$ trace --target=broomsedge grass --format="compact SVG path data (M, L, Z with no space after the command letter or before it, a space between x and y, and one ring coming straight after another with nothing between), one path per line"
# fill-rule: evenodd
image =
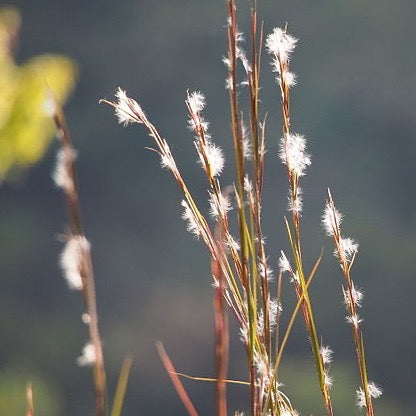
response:
M263 46L263 28L258 26L256 2L251 2L250 53L249 59L242 46L243 36L237 25L235 0L227 0L226 4L228 13L227 28L228 51L223 61L227 68L226 86L229 96L230 120L235 166L235 176L232 193L221 184L220 177L224 164L223 152L214 142L209 133L209 125L204 118L205 97L199 92L187 92L186 105L190 130L194 132L194 143L201 166L206 174L210 207L209 215L204 214L190 191L171 153L169 145L149 119L138 102L128 97L125 91L118 89L115 102L101 100L113 107L120 123L127 125L131 123L143 124L154 142L154 150L161 157L161 165L172 173L182 193L183 217L190 232L202 240L209 252L215 289L214 300L217 367L217 415L227 415L226 393L227 355L228 339L226 317L222 304L223 299L240 326L240 334L246 352L251 415L297 415L291 402L281 389L279 368L297 313L301 312L313 355L324 406L328 416L334 415L331 393L332 379L329 373L332 351L321 341L309 292L309 286L318 269L320 256L309 273L303 259L303 249L301 236L302 190L300 182L311 162L304 136L295 132L291 124L290 90L296 83L296 77L290 70L290 59L297 42L288 32L287 27L274 29L266 38L266 50L271 55L281 103L282 123L279 157L286 167L289 191L288 206L290 217L284 219L291 252L289 257L282 251L279 260L280 273L275 284L269 266L262 225L262 198L264 167L266 119L260 117L260 68ZM340 239L339 220L334 222L330 235L334 237L336 250L347 285L344 294L349 316L348 321L352 323L356 354L362 384L357 391L357 405L365 408L367 416L374 416L371 399L381 394L374 384L368 382L363 339L356 310L360 299L350 277L350 270L358 246L345 246L350 240ZM279 327L282 310L281 286L284 273L289 275L297 300L286 329ZM248 88L248 101L244 106L240 101L239 91L242 85ZM332 199L328 200L326 209L335 214ZM248 112L249 130L244 126L244 112ZM238 237L232 235L232 224L237 224ZM229 213L233 207L235 212L235 218ZM174 382L177 389L179 384L177 377Z

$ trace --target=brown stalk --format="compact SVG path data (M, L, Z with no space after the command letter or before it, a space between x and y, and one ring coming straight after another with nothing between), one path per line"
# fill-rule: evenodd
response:
M328 416L333 416L333 407L329 389L325 381L325 371L323 361L320 352L320 345L311 303L303 269L300 229L300 213L296 210L292 208L292 220L294 232L294 237L292 237L290 227L285 218L288 234L290 238L293 256L295 261L299 279L299 284L295 284L296 294L298 299L303 299L301 307L306 328L311 342L311 346L317 369L320 387L326 409ZM283 137L285 137L291 132L290 113L290 88L282 74L289 70L289 61L283 61L276 55L278 61L280 66L280 80L279 84L281 93L281 103L283 123ZM290 167L287 162L287 170L291 199L292 202L296 201L298 196L297 194L299 187L299 177Z
M296 306L292 312L291 316L280 345L278 345L276 340L276 349L277 353L274 365L273 379L272 383L278 382L278 373L281 360L283 356L284 351L288 341L299 310L302 306L304 298L305 292L303 292L298 299ZM314 277L318 267L322 258L322 252L321 252L307 280L306 285L306 289L308 289ZM270 392L268 393L266 400L266 409L272 398ZM280 293L280 283L279 281L278 289L278 293ZM280 281L281 274L279 278Z
M231 118L231 124L234 146L236 167L237 179L237 190L240 201L244 201L244 179L245 167L242 146L242 136L237 89L237 60L236 41L237 35L236 12L235 0L228 0L228 6L230 22L228 26L228 36L229 58L231 67L230 71L231 83L229 91L230 98ZM247 263L248 253L247 240L245 228L246 223L245 218L244 204L242 202L238 208L239 210L238 215L240 232L241 246L242 279L243 285L246 289L248 295L248 268Z
M173 365L164 348L162 342L156 342L156 347L163 364L177 392L181 400L188 412L190 416L198 416L198 414L188 395L185 390Z
M214 259L211 260L211 270L213 275L217 282L214 293L214 308L215 330L215 351L217 370L216 395L217 416L227 416L227 409L226 383L228 368L228 356L229 342L228 319L225 307L224 291L226 284L225 277L218 262ZM217 229L218 244L223 245L223 241L220 224Z
M349 299L347 303L348 312L350 316L358 316L357 311L357 306L354 300L354 285L350 273L351 268L354 262L355 253L349 263L346 258L341 247L341 232L340 225L337 221L335 213L336 212L334 200L333 199L330 191L328 188L328 197L327 202L332 210L335 221L333 232L333 237L335 246L347 286L347 290ZM356 356L361 382L365 397L366 407L366 412L367 416L374 416L374 412L371 395L370 395L368 387L368 378L366 364L364 341L364 337L359 324L351 323L353 335Z
M231 127L234 147L236 168L236 182L238 205L238 220L239 224L241 248L240 255L242 268L241 279L247 300L249 323L249 344L247 352L250 370L250 383L251 409L252 415L256 415L256 399L255 370L253 357L254 351L254 345L255 333L254 335L255 323L254 310L251 297L252 296L248 274L248 245L246 229L246 218L244 206L244 180L245 168L242 147L242 136L237 89L237 53L236 48L237 36L236 9L235 0L227 0L227 4L229 20L228 29L228 58L230 63L229 78L230 76L229 89L229 94L231 117Z
M257 256L264 268L264 275L261 280L261 289L264 320L264 339L267 356L270 357L271 351L271 336L268 304L269 292L267 270L267 259L265 249L263 242L263 236L261 224L261 203L264 165L262 137L259 132L259 110L258 105L259 101L260 65L261 49L263 34L262 27L260 33L260 39L257 43L257 15L256 4L251 6L251 48L252 52L251 63L252 70L248 75L249 80L250 102L250 120L251 134L253 146L253 160L254 192L253 216L257 240Z
M83 283L83 287L82 291L87 311L90 318L88 325L89 337L94 347L96 360L94 364L93 373L96 408L96 416L104 416L106 411L107 402L106 381L106 377L100 332L99 331L94 275L90 249L83 249L82 252L83 257L81 274ZM63 151L66 152L66 169L70 177L73 184L71 188L63 188L69 222L70 232L70 236L81 236L85 237L83 231L78 189L75 167L74 149L72 143L70 133L62 109L57 107L56 111L53 118L57 128L57 135L60 141Z
M28 383L26 387L26 416L35 416L33 400L33 393L32 384L30 383Z

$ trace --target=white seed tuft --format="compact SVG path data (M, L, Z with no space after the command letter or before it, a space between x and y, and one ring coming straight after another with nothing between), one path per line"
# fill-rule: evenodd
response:
M92 366L95 364L96 360L96 354L94 345L92 343L88 343L83 347L82 351L82 355L81 356L77 358L77 364L80 366Z
M339 248L340 252L339 254L337 250L334 251L334 255L336 256L340 255L348 261L351 261L355 254L357 253L359 245L351 238L340 238L339 243Z
M325 206L321 221L323 228L325 232L328 236L334 236L334 234L339 234L339 228L342 222L343 218L343 214L336 209L333 205L327 202Z
M126 95L126 92L119 87L115 95L117 99L117 102L113 103L115 109L115 113L118 119L119 123L125 126L131 123L146 123L147 121L146 116L141 107L134 99L130 98Z
M190 93L188 93L186 101L192 114L197 114L202 111L205 107L206 103L205 97L201 92L195 91L189 94Z
M303 193L302 188L298 186L296 190L296 195L293 196L291 191L289 191L288 204L288 211L298 214L301 214L303 208L303 204L302 193Z
M349 323L353 325L354 327L358 328L360 323L363 321L356 313L355 315L347 316L346 319L347 323Z
M57 153L56 159L56 163L55 168L52 174L52 178L55 182L56 186L62 189L68 193L72 193L74 189L73 177L70 172L69 169L76 157L76 153L70 148L60 148Z
M322 358L324 365L326 365L332 362L332 358L333 352L328 346L324 346L322 345L320 349L320 354Z
M297 41L297 39L290 35L284 30L280 28L274 28L271 34L268 35L266 41L266 46L269 53L275 55L279 61L286 64L289 60L291 54L295 48Z
M283 137L281 138L280 143L279 156L284 164L299 177L305 175L305 171L307 166L311 165L311 160L310 155L306 153L306 140L303 135L288 133Z
M379 398L382 394L382 389L375 384L374 382L370 381L368 384L368 394L373 398ZM360 387L360 388L356 390L356 405L361 408L366 407L366 403L364 390Z
M79 235L77 236L71 236L69 240L66 243L60 256L59 263L68 284L71 289L79 290L83 289L82 271L86 253L90 250L90 244L85 237Z
M281 254L279 258L278 263L279 271L282 273L286 272L290 272L292 269L290 265L289 261L286 256L284 252L281 249Z
M196 219L187 201L183 200L182 200L181 204L184 209L183 213L182 214L182 219L186 221L187 225L186 227L188 232L189 232L197 237L199 237L201 233L200 232L200 228Z
M331 388L333 384L333 377L331 376L325 371L324 374L324 382L328 389L332 389Z
M210 207L210 214L213 219L217 220L224 217L232 208L230 200L228 196L221 193L217 194L210 193L209 201Z
M225 162L224 159L223 152L221 148L209 142L204 148L205 152L210 168L212 176L215 177L220 175L224 167Z

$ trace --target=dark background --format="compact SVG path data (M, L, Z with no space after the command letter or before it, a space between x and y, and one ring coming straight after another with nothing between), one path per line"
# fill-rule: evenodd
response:
M220 59L226 49L224 1L218 0L100 1L24 0L8 2L20 8L23 19L18 61L46 52L67 54L78 62L81 75L66 112L75 145L79 152L78 164L83 212L87 235L92 243L101 324L111 395L123 356L130 352L135 358L124 414L180 415L185 413L158 359L154 343L161 339L179 371L194 375L213 376L212 314L209 261L202 245L187 234L180 216L180 194L169 173L160 169L155 155L143 149L152 143L140 125L121 129L110 109L97 103L101 97L111 98L119 84L141 102L147 113L170 143L178 162L199 201L207 197L204 176L196 163L191 134L186 130L185 89L204 91L208 101L206 113L214 140L226 150L228 164L221 181L231 184L233 170L224 69ZM323 245L326 256L311 289L320 332L334 351L334 393L337 415L359 414L354 405L354 392L358 383L350 334L341 298L341 277L329 239L324 237L319 224L327 186L331 187L339 209L346 214L344 232L361 242L353 277L366 294L362 313L370 377L384 388L384 394L375 405L377 415L415 415L414 377L415 325L414 321L416 198L414 182L416 148L415 137L416 57L414 48L416 3L412 0L326 1L259 1L259 14L264 21L266 35L275 26L289 23L289 32L300 39L291 64L300 84L293 91L292 124L295 131L306 134L313 163L303 182L305 201L303 220L304 250L309 268ZM43 160L13 184L3 184L0 193L0 332L0 404L10 406L8 415L18 415L17 403L23 403L25 382L32 379L39 415L93 415L90 369L76 367L75 361L87 339L80 317L84 309L79 294L69 292L56 263L61 247L55 236L64 229L65 219L61 196L50 180L55 151L54 145ZM276 156L280 129L279 96L266 55L263 64L262 114L269 113L266 189L264 215L271 265L276 266L279 249L288 247L283 226L287 187L284 170ZM297 325L287 354L286 391L302 414L323 414L312 362L302 324ZM185 382L201 414L213 414L213 386L204 382ZM245 379L245 363L238 337L232 339L231 378ZM247 408L247 393L243 387L230 387L230 412ZM239 0L241 29L247 33L247 3ZM292 296L289 285L285 294Z

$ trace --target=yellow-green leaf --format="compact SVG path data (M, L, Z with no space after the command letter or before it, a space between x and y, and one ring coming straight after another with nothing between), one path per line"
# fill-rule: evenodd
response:
M12 53L12 46L18 30L20 20L15 9L0 9L0 179L4 179L12 170L18 170L34 164L42 158L54 134L54 124L45 111L45 104L51 92L58 104L63 105L74 85L77 72L76 64L69 58L59 55L44 55L38 56L19 66L15 62Z

